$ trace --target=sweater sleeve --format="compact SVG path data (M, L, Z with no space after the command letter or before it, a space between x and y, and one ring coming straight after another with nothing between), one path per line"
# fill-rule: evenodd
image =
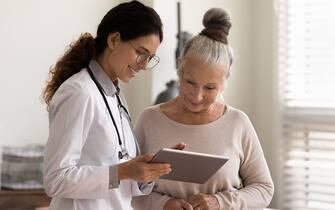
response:
M241 163L239 173L240 178L243 184L241 188L232 192L225 191L217 192L215 195L219 202L221 210L226 209L239 210L262 209L268 206L272 198L274 191L274 187L266 161L257 135L250 121L246 115L244 115L242 133L241 137L242 151Z
M145 111L139 115L139 117L136 122L134 128L134 132L138 142L141 154L141 155L146 154L145 147L145 136L144 127L146 119L145 118Z
M134 197L133 196L132 203L134 210L162 210L167 200L171 199L170 198L170 197L154 191L149 194L150 195ZM150 115L148 114L148 110L144 110L140 115L137 121L136 122L134 129L135 134L138 140L139 144L142 154L146 154L147 153L146 148L145 135L145 131L146 120L150 119L146 117Z

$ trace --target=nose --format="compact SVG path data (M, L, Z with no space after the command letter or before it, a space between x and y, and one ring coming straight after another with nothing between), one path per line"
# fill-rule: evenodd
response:
M192 97L194 101L194 102L198 102L202 100L203 98L203 93L201 88L194 88L192 92Z
M147 70L147 67L149 62L149 58L146 59L142 61L143 62L138 63L138 67L139 66L141 70Z

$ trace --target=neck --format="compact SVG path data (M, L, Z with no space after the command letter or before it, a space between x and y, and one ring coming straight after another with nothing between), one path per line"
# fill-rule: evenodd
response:
M113 82L117 81L117 75L115 73L115 69L114 71L110 65L109 66L108 59L109 55L107 55L106 49L102 54L98 56L96 60L98 64L102 67L103 70Z

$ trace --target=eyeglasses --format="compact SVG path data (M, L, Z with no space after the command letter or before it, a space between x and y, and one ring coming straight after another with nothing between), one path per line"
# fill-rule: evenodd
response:
M157 55L153 54L151 56L148 52L144 52L144 48L143 50L137 49L129 40L128 42L136 52L137 56L136 61L137 64L146 64L145 70L146 69L150 70L152 69L159 63L160 59Z

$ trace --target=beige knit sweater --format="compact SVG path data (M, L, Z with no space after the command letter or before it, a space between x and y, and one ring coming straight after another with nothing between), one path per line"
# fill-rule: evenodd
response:
M220 205L220 209L229 210L256 210L265 208L271 200L274 190L273 183L269 171L260 143L253 127L248 117L241 111L229 106L227 107L227 111L218 119L208 124L196 125L187 125L176 122L168 118L165 114L160 111L159 105L148 108L142 112L135 126L135 133L138 138L142 153L155 153L160 149L166 147L170 147L182 141L187 144L185 150L219 155L227 156L231 159L204 184L197 184L165 180L157 180L155 189L150 195L137 197L133 199L133 205L136 210L161 210L167 200L173 197L186 199L193 194L203 193L215 195L218 200ZM201 170L207 170L204 168L194 168L194 174Z

